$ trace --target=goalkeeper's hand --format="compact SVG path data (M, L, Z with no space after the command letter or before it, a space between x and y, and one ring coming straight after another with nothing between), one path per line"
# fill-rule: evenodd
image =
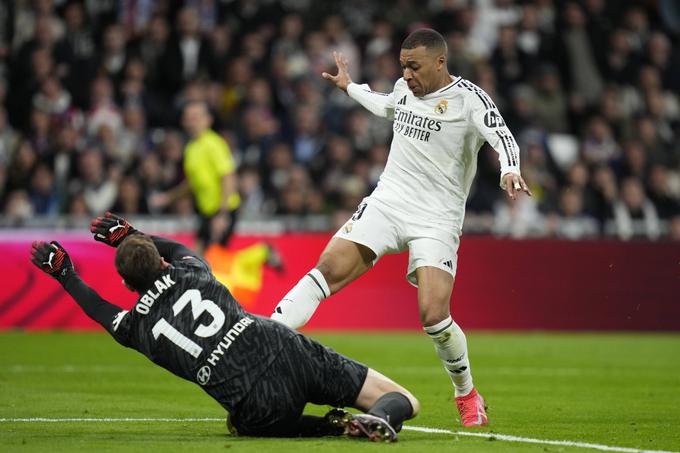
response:
M90 230L94 235L94 239L111 246L116 247L129 235L137 231L123 218L109 212L108 212L102 217L98 217L92 220Z
M62 284L68 275L75 272L71 259L66 251L58 242L54 241L48 243L40 241L36 241L32 243L31 254L31 261L41 270L54 278Z

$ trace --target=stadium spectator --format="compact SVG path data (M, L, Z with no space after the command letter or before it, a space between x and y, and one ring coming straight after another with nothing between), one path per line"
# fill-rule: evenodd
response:
M537 124L539 124L545 132L552 133L566 133L569 129L569 124L567 115L568 111L568 104L567 97L562 89L557 69L551 65L542 65L537 70L535 86L535 91L532 96L532 111L535 115Z
M35 149L31 142L24 140L19 146L8 168L8 172L6 180L6 190L8 193L16 190L23 190L27 188L26 185L29 180L32 173L39 160Z
M573 240L583 239L595 237L599 232L599 227L597 222L594 218L587 214L584 208L585 203L582 188L575 186L563 188L560 195L559 215L554 215L549 218L547 228L548 232L553 234L557 237Z
M201 34L200 25L200 19L196 10L190 7L184 7L177 13L177 35L170 39L161 63L162 70L161 75L161 81L167 95L171 95L180 90L184 82L194 79L200 76L208 76L210 69L211 52L209 41Z
M7 195L5 213L9 226L21 226L21 224L33 215L33 208L28 193L24 190L16 190L11 192Z
M97 49L94 36L89 26L83 4L79 2L73 1L66 4L64 8L64 15L65 33L63 39L58 42L55 48L55 54L57 59L63 67L65 72L63 81L65 86L72 95L75 104L82 108L88 106L88 89L96 73L96 55Z
M122 124L122 118L120 114L119 108L114 99L114 87L112 81L104 75L99 75L92 83L91 87L90 108L86 118L86 129L90 139L97 135L101 126L105 125L110 128L112 133L115 135L119 134Z
M4 167L10 162L13 161L14 154L19 144L20 136L18 132L8 122L6 109L0 106L0 165Z
M44 163L38 163L31 176L29 188L29 197L32 207L32 212L36 214L49 215L55 215L58 211L58 195L55 190L54 176L51 169Z
M118 186L117 194L118 193L116 201L112 209L116 212L128 215L129 214L137 214L149 212L147 210L146 203L143 197L142 189L137 179L130 175L122 178Z
M659 218L655 207L646 196L643 186L639 179L631 178L624 179L621 189L621 198L615 203L613 208L615 232L620 239L625 240L636 238L657 239L660 234Z
M648 187L649 198L654 205L660 218L668 220L680 215L680 203L677 198L673 196L670 187L667 168L660 164L656 164L651 167L648 173L649 186Z
M108 169L103 156L100 150L95 148L89 148L80 153L78 160L78 171L81 178L73 181L69 188L70 195L82 195L88 214L92 215L97 212L104 212L110 209L114 203L117 196L117 183L109 177Z
M521 238L544 235L546 230L545 220L541 215L535 200L532 198L523 197L513 203L509 202L504 199L498 202L494 208L494 219L492 232L497 235L502 236L507 236L513 238Z

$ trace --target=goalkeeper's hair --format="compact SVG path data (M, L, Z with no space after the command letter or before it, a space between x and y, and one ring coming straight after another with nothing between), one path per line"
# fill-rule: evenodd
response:
M163 269L161 263L161 256L152 239L147 235L140 233L136 233L127 236L117 248L115 258L115 265L118 272L128 285L138 292L146 290L161 273Z
M413 49L422 46L429 50L436 50L446 55L447 51L447 45L443 36L438 32L432 29L426 28L416 30L409 34L403 42L401 46L402 49Z

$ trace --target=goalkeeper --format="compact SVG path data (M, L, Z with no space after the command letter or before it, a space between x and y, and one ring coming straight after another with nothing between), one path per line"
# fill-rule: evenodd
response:
M197 384L227 410L230 430L242 435L287 437L339 435L346 433L351 436L383 441L394 441L403 421L416 416L420 404L408 391L383 375L320 344L275 321L246 312L226 288L214 278L207 263L190 249L174 241L144 234L136 230L124 219L108 213L93 220L91 226L95 239L116 248L115 265L126 287L140 296L133 308L125 310L104 300L79 277L66 250L56 242L33 242L32 263L56 279L90 317L101 325L122 345L137 350L158 365L178 376ZM350 406L368 413L353 415L341 409L333 409L323 417L304 415L303 410L307 402L340 408Z

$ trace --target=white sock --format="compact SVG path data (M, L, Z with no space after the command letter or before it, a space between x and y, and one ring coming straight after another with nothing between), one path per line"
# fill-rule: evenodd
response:
M454 385L454 389L455 397L465 396L472 391L473 385L469 361L467 354L467 345L465 335L458 325L449 317L433 326L425 326L424 330L434 342L435 349Z
M298 329L306 324L313 314L322 300L330 296L330 289L322 273L318 269L314 268L299 281L284 297L279 303L272 314L271 318L288 326L294 329Z

